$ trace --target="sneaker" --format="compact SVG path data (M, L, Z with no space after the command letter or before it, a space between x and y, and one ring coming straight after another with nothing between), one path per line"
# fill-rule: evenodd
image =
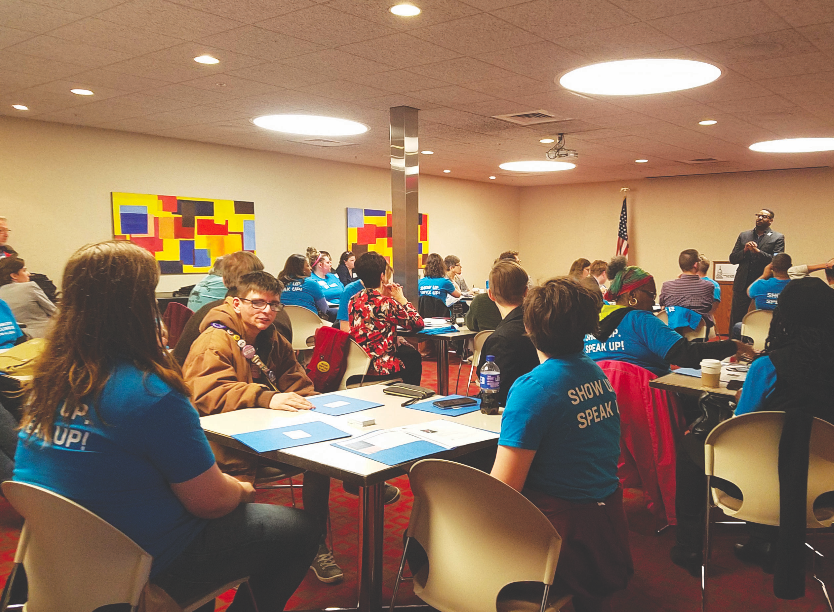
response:
M397 487L385 483L385 487L383 497L384 501L384 505L389 505L394 503L399 500L400 496L401 496L400 491ZM347 483L343 483L343 487L346 492L352 495L359 495L359 487L356 485L352 485Z
M315 574L320 581L326 583L335 583L341 581L344 575L342 570L336 563L332 553L325 544L320 544L317 554L311 566Z

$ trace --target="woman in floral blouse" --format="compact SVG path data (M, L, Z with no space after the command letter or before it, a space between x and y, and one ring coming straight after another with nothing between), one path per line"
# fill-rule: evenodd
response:
M398 325L408 331L420 331L424 326L423 320L414 307L404 296L400 285L386 282L386 260L376 252L367 252L356 259L355 270L365 287L351 299L348 307L351 337L364 348L371 358L369 374L365 379L401 377L405 383L420 385L422 366L420 354L408 343L398 340L396 329Z

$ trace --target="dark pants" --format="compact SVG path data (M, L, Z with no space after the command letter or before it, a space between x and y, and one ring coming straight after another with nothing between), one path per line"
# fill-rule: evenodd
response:
M403 367L400 371L390 375L367 375L363 378L365 382L371 382L396 378L401 378L405 384L420 385L422 374L422 358L419 352L409 344L401 344L397 346L396 355L403 363Z
M734 324L742 321L743 317L747 314L751 300L751 299L747 294L747 287L751 283L748 283L743 290L739 291L734 287L732 302L730 322L730 330L732 330Z

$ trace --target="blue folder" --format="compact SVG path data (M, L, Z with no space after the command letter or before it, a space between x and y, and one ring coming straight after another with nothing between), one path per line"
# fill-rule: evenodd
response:
M338 443L334 443L333 446L381 463L391 466L409 462L447 450L446 448L426 441L420 440L390 449L381 450L370 454L363 453L360 449L362 444L369 445L362 440L357 440Z
M352 435L321 421L312 421L288 426L238 434L231 437L260 453L317 443L351 436Z
M369 401L341 395L328 394L309 397L305 398L314 405L316 412L333 416L339 416L378 407L385 405L382 403ZM345 401L347 405L335 407L329 407L325 404L331 404Z
M434 402L449 399L456 399L464 396L456 395L452 395L445 397L433 397L432 399L414 404L406 407L411 409L423 411L435 414L454 417L466 414L480 410L480 399L474 397L476 404L468 406L463 406L452 408L444 409L434 406Z

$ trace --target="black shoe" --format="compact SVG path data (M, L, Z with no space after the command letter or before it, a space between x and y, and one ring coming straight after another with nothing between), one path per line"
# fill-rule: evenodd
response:
M733 551L736 557L746 563L758 565L768 574L773 574L775 561L772 543L759 539L752 538L746 543L735 543Z
M701 575L702 555L701 551L691 549L680 544L675 544L670 552L670 557L673 563L685 569L694 577L699 578Z
M396 487L385 483L385 487L383 495L384 501L384 505L389 505L394 503L400 499L400 490ZM352 485L348 483L343 483L343 487L346 492L352 495L359 495L359 489L358 485Z

